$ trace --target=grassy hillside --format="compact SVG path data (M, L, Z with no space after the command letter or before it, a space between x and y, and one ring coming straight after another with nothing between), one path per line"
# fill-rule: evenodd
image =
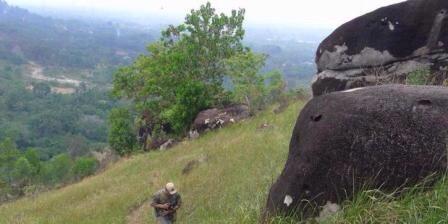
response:
M297 115L304 103L296 103L289 107L283 114L275 115L268 111L258 117L206 135L197 140L185 142L166 152L155 152L138 155L122 160L103 173L86 179L79 183L57 190L41 194L35 198L27 198L0 207L0 223L108 223L154 223L152 210L146 200L167 181L175 181L182 195L184 203L178 218L179 223L256 223L266 198L269 187L281 170L286 159L290 135ZM425 191L417 187L400 199L377 191L362 192L354 201L345 203L342 211L320 223L337 223L341 224L358 223L448 223L448 181L444 179L431 191ZM196 164L189 174L185 175L181 172L189 163ZM270 126L263 129L259 127L266 122ZM284 220L277 223L290 223Z
M166 152L155 152L134 156L119 162L102 174L86 179L79 183L54 191L42 194L35 198L28 198L0 207L0 223L115 223L153 223L153 212L149 207L137 208L167 181L175 181L183 197L184 205L179 214L179 223L255 223L264 204L269 187L281 170L286 159L290 135L298 112L303 103L291 105L284 113L277 115L267 112L258 117L203 136L199 140L185 142ZM187 175L183 175L182 171L187 164L194 160L202 161ZM270 126L262 130L258 127L266 122Z

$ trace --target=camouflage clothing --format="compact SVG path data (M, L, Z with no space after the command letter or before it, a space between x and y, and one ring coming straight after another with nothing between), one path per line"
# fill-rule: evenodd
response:
M156 217L165 217L167 220L174 221L176 217L176 213L175 209L173 212L173 208L178 207L180 207L182 202L181 200L181 196L177 193L171 195L164 190L166 189L162 189L153 195L153 198L152 203L157 204L169 204L170 208L168 210L159 208L154 208ZM171 213L165 214L168 211L172 211Z

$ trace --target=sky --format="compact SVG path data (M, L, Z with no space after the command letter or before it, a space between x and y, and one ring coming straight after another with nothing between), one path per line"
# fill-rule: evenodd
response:
M212 6L221 12L230 12L231 9L246 8L246 22L253 24L269 24L273 25L278 24L296 26L327 28L334 28L350 20L380 7L404 1L405 0L210 0ZM89 10L95 12L121 14L125 17L128 15L147 15L164 16L181 20L190 9L197 8L207 0L7 0L8 4L25 7L30 6L34 7L51 8L55 10L65 8L70 8L78 10Z

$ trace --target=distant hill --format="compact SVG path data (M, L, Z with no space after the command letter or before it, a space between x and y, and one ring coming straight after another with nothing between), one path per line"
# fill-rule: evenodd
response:
M79 12L72 12L69 17L45 9L35 10L36 14L25 9L9 5L5 1L0 0L0 59L15 65L22 65L32 62L45 68L44 73L51 75L62 73L67 76L85 81L106 84L112 82L112 73L120 65L128 64L140 54L145 53L146 46L157 39L160 35L161 24L165 21L164 18L154 18L145 25L130 23L125 17L108 22L107 18L101 18L105 15L93 15L89 17ZM259 25L247 25L245 43L256 51L264 53L269 56L266 63L265 71L276 70L283 72L289 88L308 86L312 76L316 73L314 62L315 50L320 42L327 34L326 30L280 27L267 27ZM90 73L89 77L81 77L80 73Z
M122 26L117 23L86 22L82 21L55 19L38 15L21 8L8 5L5 1L0 1L0 59L5 60L16 65L26 63L32 61L44 66L56 66L74 68L92 69L101 64L109 64L114 65L119 64L128 63L139 54L144 51L146 45L155 39L154 35L146 31L136 27Z

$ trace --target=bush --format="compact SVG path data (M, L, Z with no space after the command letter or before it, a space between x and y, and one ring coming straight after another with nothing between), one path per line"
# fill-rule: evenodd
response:
M76 179L81 179L87 176L93 175L95 172L98 166L98 163L96 159L94 158L84 157L80 157L82 158L78 158L75 162L75 164L73 167L73 174Z
M35 173L35 172L32 166L28 160L24 157L20 157L15 163L14 167L13 176L14 179L17 184L18 182L20 186L26 185L31 181L33 173Z
M206 87L203 83L191 81L186 83L176 91L176 102L169 108L163 112L162 116L171 126L173 130L176 134L183 134L189 127L189 126L196 116L201 110L206 108L210 105L211 99L207 92Z
M406 84L409 85L427 85L430 81L430 77L431 75L429 70L427 69L421 69L417 70L408 74L406 78Z
M133 121L132 117L130 113L127 109L121 108L116 108L111 111L109 118L110 127L109 132L109 141L110 145L117 153L121 155L125 155L131 153L136 147L137 142L135 133L133 129Z
M60 154L52 159L48 162L46 162L42 169L41 175L42 181L48 185L53 185L57 183L64 183L71 179L70 171L72 170L72 166L73 166L72 162L70 158L67 154Z

